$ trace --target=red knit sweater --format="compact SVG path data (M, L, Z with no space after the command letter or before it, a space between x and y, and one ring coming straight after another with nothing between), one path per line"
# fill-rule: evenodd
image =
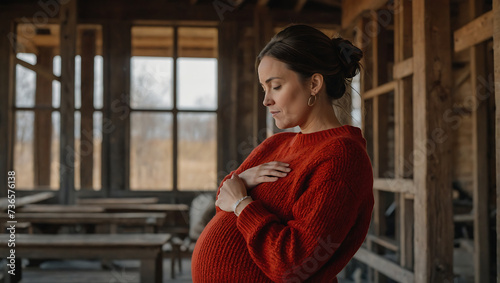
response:
M337 282L336 276L354 255L364 240L370 223L373 204L373 177L371 164L366 151L366 143L359 128L346 125L341 127L308 134L296 133L278 133L267 139L254 150L235 172L240 173L252 167L271 161L279 161L289 163L292 171L275 182L263 183L248 192L254 201L244 208L238 218L232 213L223 211L218 208L216 214L203 231L197 242L192 258L192 282L306 282ZM230 178L233 172L224 179Z

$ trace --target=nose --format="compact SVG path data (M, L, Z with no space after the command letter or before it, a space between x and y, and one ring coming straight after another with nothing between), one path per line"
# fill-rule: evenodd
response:
M267 107L273 105L274 103L274 102L269 96L267 92L264 97L263 104L263 105Z

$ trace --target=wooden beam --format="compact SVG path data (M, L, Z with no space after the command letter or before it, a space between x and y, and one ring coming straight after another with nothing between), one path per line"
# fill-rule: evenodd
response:
M371 241L379 245L392 251L397 252L399 251L399 247L397 241L394 240L387 237L381 236L377 236L370 234L368 234L366 238L369 241Z
M395 63L393 67L393 78L396 79L401 79L409 76L413 74L413 58L411 57L403 61Z
M307 0L297 0L296 5L295 3L294 11L298 13L299 12L301 11L307 2Z
M416 283L453 282L453 240L451 154L451 138L440 138L436 141L436 131L442 134L452 135L450 125L444 121L442 114L447 110L451 109L452 85L450 23L450 1L421 0L423 1L412 1L413 19L413 47L414 69L413 81L414 145L414 160L419 163L414 169L415 195L415 205L414 209L415 221L415 266L414 271Z
M34 144L34 172L34 183L37 188L50 186L51 168L51 151L52 139L51 135L47 135L47 133L52 133L52 111L35 111ZM52 107L52 80L46 78L42 76L36 76L36 90L35 105L39 106ZM53 64L53 48L40 47L37 59L37 65L46 70L52 70Z
M14 134L14 97L15 67L14 61L15 55L15 41L13 41L15 37L15 28L14 21L9 17L0 18L0 136L2 137L0 140L0 173L0 182L4 188L7 188L8 181L8 172L13 170ZM0 197L7 197L7 189L0 190Z
M394 54L395 64L393 70L393 78L398 82L394 92L395 118L394 117L395 129L395 179L407 178L411 180L413 176L413 162L412 164L413 138L412 79L413 70L412 21L412 5L410 0L396 0L394 4L398 9L398 13L394 15ZM400 265L405 268L413 270L414 252L413 240L414 230L414 201L408 197L408 193L400 193L395 195L395 201L397 205L396 212L396 239L398 240L400 248L398 256ZM411 191L414 193L415 185L413 181L411 181ZM414 198L414 194L410 195Z
M376 10L380 8L387 3L387 0L361 0L359 1L342 1L342 29L347 29L354 24L357 19L367 11Z
M397 85L397 82L395 81L391 81L389 82L384 84L376 87L365 92L364 91L363 97L364 99L368 99L377 97L381 95L386 94L389 92L394 91Z
M486 88L482 87L479 80L487 77L485 62L486 46L484 42L470 46L470 72L471 94L475 97L478 104L471 113L472 123L473 192L474 238L474 256L475 282L490 282L489 238L488 192L489 187L488 182L488 116L487 100L480 98L485 97ZM482 12L483 6L481 1L469 0L468 2L470 19L474 19ZM493 30L493 19L484 21L490 22L490 37L492 36ZM493 11L486 13L492 16ZM481 29L486 29L483 25ZM477 29L476 33L481 33Z
M415 193L414 186L414 182L410 179L406 179L398 178L400 179L378 178L374 178L373 189L376 190L389 192L409 194L413 194Z
M459 52L464 50L474 45L482 42L492 37L493 35L493 11L489 11L471 21L463 27L458 29L454 33L454 51Z
M81 36L81 105L80 150L80 189L93 189L93 171L94 141L93 132L94 94L94 61L96 54L96 32L94 28L82 31Z
M102 175L102 188L108 188L107 194L115 190L125 190L129 188L130 132L130 69L131 47L131 23L127 21L113 22L115 21L107 21L103 26L103 64L105 72L103 78L103 92L104 96L103 113L103 119L108 122L113 130L103 130ZM120 41L120 45L115 43Z
M496 199L497 215L496 220L497 250L496 254L497 272L497 282L500 282L500 217L498 217L498 208L500 208L500 137L500 111L497 110L500 109L500 87L498 83L500 80L500 0L493 0L494 26L493 31L493 41L494 63L494 70L495 94L495 103L496 107L495 116L495 141L496 163Z
M364 248L360 248L353 257L382 273L399 282L404 283L413 283L415 279L414 273L379 255Z
M53 74L52 70L50 70L44 67L37 64L38 65L33 65L25 61L18 58L15 58L15 63L20 65L28 69L33 71L38 75L42 76L52 81L52 80L61 81L61 77Z
M255 39L254 43L256 54L259 54L260 52L274 35L273 24L269 12L269 8L266 6L258 6L255 8L254 21L254 26L253 24ZM261 87L258 82L258 75L255 71L254 88L254 121L253 136L258 137L261 130L267 128L266 117L268 113L262 103L264 98L264 94L261 90Z
M70 0L60 7L60 20L61 24L60 33L61 51L60 49L61 63L61 87L60 110L60 181L59 200L61 204L73 204L75 187L74 180L75 176L74 171L75 165L74 161L75 155L74 115L75 101L75 67L77 23L77 0Z
M218 90L219 112L217 117L218 129L217 160L218 184L234 168L227 168L228 164L236 160L238 150L235 138L228 139L227 136L235 137L237 116L236 110L238 97L237 88L237 76L238 72L237 59L238 57L237 50L234 46L234 41L238 36L238 26L237 22L231 22L225 21L220 25L218 40L219 40L218 76Z

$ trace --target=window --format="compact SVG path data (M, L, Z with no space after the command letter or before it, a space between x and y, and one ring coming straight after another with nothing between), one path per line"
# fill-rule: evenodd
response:
M204 27L151 27L137 26L132 28L131 91L130 104L131 108L130 123L130 190L213 190L217 188L216 176L217 154L217 29Z
M19 177L17 186L22 189L58 189L60 177L59 143L60 137L60 84L57 78L61 71L61 60L58 54L59 46L59 26L54 24L38 25L25 23L18 25L17 32L18 48L16 69L15 118L15 132L14 169ZM98 190L101 186L101 172L102 108L103 99L102 88L102 77L103 69L100 44L101 32L100 27L80 25L78 31L80 46L85 36L92 35L89 42L95 46L95 51L91 58L93 62L94 86L91 100L86 96L82 101L81 88L81 75L82 56L81 51L88 48L78 47L75 62L75 148L74 152L75 166L75 188L78 189L83 186L88 189ZM82 166L92 173L85 173L87 178L80 178ZM84 118L82 122L82 110Z

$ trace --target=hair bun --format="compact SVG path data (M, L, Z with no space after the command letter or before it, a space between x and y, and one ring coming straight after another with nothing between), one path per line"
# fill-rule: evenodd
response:
M342 66L342 71L344 75L344 78L352 78L358 74L360 70L360 66L359 62L363 56L362 52L359 48L355 46L348 40L339 37L337 38L333 38L331 39L333 46L337 49L338 53L337 53Z

